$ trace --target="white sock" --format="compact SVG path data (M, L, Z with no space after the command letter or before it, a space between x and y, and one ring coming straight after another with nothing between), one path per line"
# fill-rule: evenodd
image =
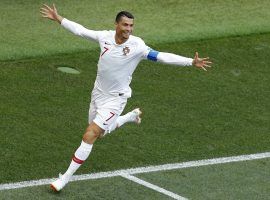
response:
M117 126L120 127L124 124L128 122L130 122L130 117L131 113L130 112L122 116L119 116L116 121L117 122Z
M83 141L82 141L80 146L79 147L76 151L73 157L69 167L68 169L63 176L66 176L70 178L77 170L89 156L91 152L92 148L93 145L91 144L86 143Z

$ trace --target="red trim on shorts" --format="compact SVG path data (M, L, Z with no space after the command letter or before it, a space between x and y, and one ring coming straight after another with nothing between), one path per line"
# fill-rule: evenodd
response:
M72 160L78 164L82 164L84 161L85 160L81 160L75 157L75 154L72 159Z

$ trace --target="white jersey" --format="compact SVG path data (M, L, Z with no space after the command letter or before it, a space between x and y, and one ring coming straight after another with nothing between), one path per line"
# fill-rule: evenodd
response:
M120 94L130 98L131 94L131 90L129 86L132 79L132 75L138 64L142 59L146 58L150 50L150 48L145 44L143 40L138 37L131 35L128 40L124 43L119 45L115 43L115 31L95 31L87 29L80 25L67 19L63 19L61 25L73 33L82 37L93 40L98 42L101 50L98 65L97 75L95 83L95 88L106 94L118 95Z
M97 75L95 83L95 89L105 94L116 95L120 94L126 97L131 97L131 90L129 86L132 79L132 75L138 64L142 59L149 59L149 60L162 62L168 64L183 66L192 66L193 59L177 55L176 54L160 52L152 50L145 44L143 40L137 37L131 35L128 40L124 43L119 45L115 43L115 31L95 31L87 29L81 25L63 18L61 25L76 35L98 42L101 50L100 57L98 62L98 66Z
M122 93L128 96L131 96L131 90L129 86L132 79L132 75L138 64L150 50L140 38L131 35L128 40L124 43L120 45L115 43L115 31L103 31L98 33L99 39L99 43L101 50L100 56L98 64L97 79L96 77L95 87L106 93Z

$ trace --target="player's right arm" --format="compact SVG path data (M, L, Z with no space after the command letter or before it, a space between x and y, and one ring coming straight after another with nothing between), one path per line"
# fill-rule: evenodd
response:
M98 39L98 32L96 31L91 30L87 29L81 25L72 21L69 20L59 15L56 8L54 4L53 3L53 7L49 7L49 6L45 4L44 3L42 8L41 8L40 12L42 15L42 17L47 18L54 21L58 22L60 24L65 28L74 34L85 38L90 39L97 41Z
M60 25L61 23L64 18L58 14L57 10L55 6L55 5L54 3L52 8L45 4L43 4L43 6L40 11L40 12L44 18L47 18L54 21L58 22Z

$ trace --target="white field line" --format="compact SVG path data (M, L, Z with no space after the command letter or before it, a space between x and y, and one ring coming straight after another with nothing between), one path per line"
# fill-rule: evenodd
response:
M149 188L154 190L158 192L166 195L174 199L181 200L187 200L187 199L174 193L164 189L165 188L162 188L158 186L145 181L138 178L129 174L122 174L121 176L127 179L132 181Z
M255 154L245 155L229 157L218 158L202 160L179 163L161 165L127 169L114 171L104 172L89 174L77 175L73 176L71 181L87 180L92 179L96 179L120 176L123 174L136 174L153 172L169 170L186 168L204 166L208 165L212 165L226 163L236 162L252 160L267 158L270 158L270 152L261 153ZM50 183L56 179L54 178L50 179L44 179L27 181L5 184L0 184L0 190L4 190L21 188L28 187L51 184Z

